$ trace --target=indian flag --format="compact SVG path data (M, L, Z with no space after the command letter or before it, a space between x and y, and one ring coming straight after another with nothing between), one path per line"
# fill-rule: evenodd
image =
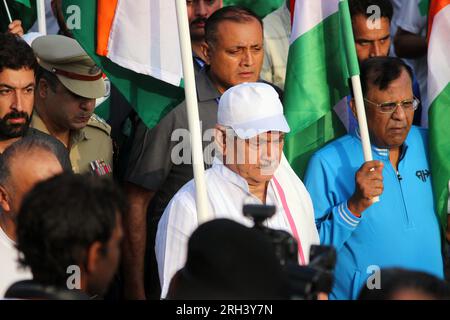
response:
M252 0L223 0L223 6L237 5L249 8L259 16L263 18L270 13L278 8L283 5L285 0L262 0L258 1Z
M428 93L431 103L429 111L430 145L430 152L433 176L433 184L436 202L436 209L441 219L441 223L445 231L447 224L448 201L449 197L450 169L450 63L449 57L450 47L450 0L431 0L430 5L429 18L428 75Z
M313 152L328 142L345 133L345 127L348 117L347 97L350 93L348 78L352 75L360 74L354 44L349 11L347 1L331 0L295 0L294 13L286 79L284 104L285 108L285 114L292 132L286 137L285 152L292 166L298 175L302 177L309 159Z
M80 19L82 23L81 28L72 30L75 37L80 44L101 68L127 101L132 105L145 124L150 128L156 125L162 117L184 99L184 90L180 86L182 79L182 69L177 27L175 1L156 0L63 0L63 10L66 19L74 19L70 15L70 6L77 6L81 15Z
M182 67L176 14L175 1L159 0L98 0L98 22L97 29L98 33L97 54L105 56L120 66L139 73L151 76L179 87L182 77Z

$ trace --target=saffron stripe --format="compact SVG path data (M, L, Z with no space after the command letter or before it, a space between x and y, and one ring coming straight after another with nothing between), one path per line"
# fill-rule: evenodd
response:
M97 54L103 56L107 56L108 52L108 45L111 27L114 19L115 11L117 4L118 0L98 0L97 5L97 50Z

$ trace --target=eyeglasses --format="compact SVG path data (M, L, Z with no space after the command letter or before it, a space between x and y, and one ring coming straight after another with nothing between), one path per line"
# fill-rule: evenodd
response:
M363 99L367 102L372 104L376 106L381 113L391 114L395 112L396 111L398 106L400 106L405 110L415 110L417 109L420 102L415 96L414 98L396 102L392 102L376 103L365 98Z

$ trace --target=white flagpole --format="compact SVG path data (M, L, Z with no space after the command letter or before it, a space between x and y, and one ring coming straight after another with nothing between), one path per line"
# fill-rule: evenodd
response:
M200 127L197 96L193 64L193 60L186 3L186 0L175 0L176 4L178 28L183 69L184 86L190 135L191 139L193 167L194 177L196 189L196 197L197 215L199 224L206 222L210 218L208 213L206 184L204 178L204 165L203 156L202 137Z
M351 79L353 90L356 107L357 113L357 118L360 132L363 151L364 158L365 162L374 160L373 159L369 134L366 115L364 104L363 96L360 77L359 75L351 76ZM379 196L372 198L372 203L379 202Z
M359 74L351 77L351 79L356 106L357 114L357 118L360 131L363 150L364 158L366 162L373 160L371 149L370 139L369 135L366 115L365 110L362 90L361 83Z
M9 10L8 4L7 4L6 0L3 0L4 6L8 16L9 22L12 23L12 19L11 14Z
M40 34L46 35L47 34L46 23L46 17L45 4L45 0L37 0L37 12L38 26L38 30Z
M358 74L351 76L351 80L357 112L357 117L361 138L364 158L365 162L372 161L373 159L370 140L365 109L359 70ZM353 55L355 59L350 59L356 61L356 49L354 46L354 38L350 22L350 13L347 0L340 0L339 6L341 13L345 15L341 18L346 20L344 21L341 20L344 25L344 32L349 33L344 36L345 45L348 55ZM372 202L374 203L379 201L379 196L372 198Z

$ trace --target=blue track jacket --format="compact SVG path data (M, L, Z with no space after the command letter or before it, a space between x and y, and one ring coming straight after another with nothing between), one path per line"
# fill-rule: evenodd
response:
M311 196L314 206L316 223L322 244L335 245L338 256L335 274L335 284L329 299L356 299L363 285L376 268L399 267L427 272L443 278L443 264L439 223L434 207L428 155L428 130L412 126L404 145L397 173L389 160L389 150L372 147L373 159L384 162L383 177L384 189L379 202L374 204L363 212L361 218L354 216L347 207L347 201L352 195L355 189L355 173L364 162L361 142L358 130L332 142L314 154L309 163L305 178L305 184Z

